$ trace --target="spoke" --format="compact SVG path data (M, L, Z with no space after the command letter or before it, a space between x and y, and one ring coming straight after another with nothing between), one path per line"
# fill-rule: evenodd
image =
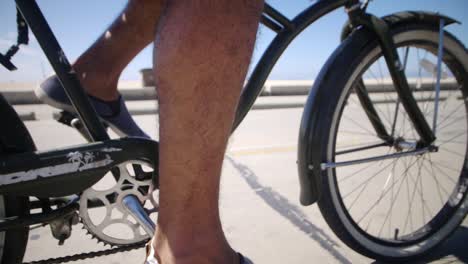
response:
M451 117L455 115L453 114L459 110L460 110L460 107L465 105L465 103L463 99L462 103L460 103L455 106L451 106L455 108L450 113L446 114L444 113L443 115L444 117L445 118L440 121L438 121L438 125L444 124L443 123L443 121L447 121L445 120ZM447 98L444 98L440 100L443 102L443 110L446 110L447 106L450 101L449 98L451 96L447 96ZM431 115L434 113L434 109L432 109L426 113L424 114L427 115ZM451 103L453 103L452 101ZM463 110L462 112L464 112Z
M406 137L407 133L410 132L411 132L412 135L414 140L416 140L420 137L416 136L414 127L413 126L412 122L407 115L403 115L404 119L404 124L408 123L408 129L405 129L405 125L403 128L403 134L401 134L401 136Z
M380 147L386 147L389 145L386 143L377 143L379 144L365 145L361 147L351 149L347 149L339 151L334 154L338 155L341 155L350 153L360 151L372 149Z
M449 180L453 182L451 183L457 184L457 182L453 180L451 176L449 175L439 167L445 167L443 166L442 166L436 162L434 161L432 161L431 166L433 166L449 179ZM449 169L454 171L458 173L458 170L452 169L454 168L450 168L446 167Z
M423 112L426 113L428 112L428 109L430 105L429 102L433 102L432 97L434 93L434 91L429 91L428 97L424 98L424 93L423 95L424 103L423 108ZM434 79L432 79L432 85L430 86L434 87Z
M370 118L374 119L375 120L379 120L379 116L376 116L379 114L377 113L377 115L376 115L372 113L366 109L361 107L361 109L365 112L367 117L368 117L368 119L370 114ZM380 116L383 116L386 121L386 118L378 108L379 107L373 107L377 110L375 111L378 112L380 112ZM362 105L360 102L358 103L354 101L357 101L353 98L351 98L349 99L353 101L356 103L355 104L359 105L363 106ZM387 121L388 123L388 120Z
M402 130L404 134L405 133L406 133L406 121L408 120L406 116L407 115L403 115L404 119L403 117L403 122L401 127L400 128L399 132L399 136L404 136L404 135L403 133L402 135ZM411 127L410 128L411 130Z
M439 102L442 110L446 110L448 105L449 105L449 101L451 103L453 102L449 99L454 97L456 98L462 95L457 92L463 88L460 85L457 90L450 91L447 95L445 99L443 99L441 98ZM429 114L433 114L434 110L431 110ZM441 122L438 122L438 126L440 123ZM458 96L456 95L459 94ZM462 104L464 104L463 102ZM455 94L456 93L458 94Z
M371 218L368 222L365 228L365 231L368 232L368 230L371 224L373 219Z
M439 147L439 150L444 150L442 151L448 152L454 155L458 156L462 158L465 158L465 155L462 154L449 149L444 147Z
M465 120L466 122L466 116L462 116L462 117L453 118L451 122L447 124L440 128L442 129L448 126L453 125L453 124L458 122L461 121Z
M461 131L460 128L457 128L453 130L444 130L444 131L443 135L438 138L440 139L445 139L443 138L451 135L452 135Z
M465 105L464 101L463 103L460 104L453 110L448 114L447 115L445 118L440 121L441 122L437 124L440 126L443 125L446 120L452 116L453 116L454 113L458 111L461 107Z
M459 141L453 140L449 142L443 142L445 143L441 145L449 144L462 145L463 145L467 142L465 141Z
M449 142L456 142L458 141L452 141L455 139L461 136L465 135L466 132L464 131L454 136L447 140L440 141L439 147L440 146L441 146ZM459 143L463 144L463 142L457 142Z
M395 132L396 124L398 117L400 102L399 98L397 98L397 100L395 108L395 113L393 122L391 132L391 136L393 139Z
M354 172L351 174L344 177L339 181L342 182L342 183L349 179L353 176L358 175L356 174L360 173L369 168L373 165L377 163L371 163L365 167L360 169L355 172Z
M444 19L441 19L440 22L439 38L439 42L437 56L437 65L435 77L436 77L435 92L434 108L433 127L433 132L435 136L437 133L437 121L439 109L440 88L440 84L442 65L443 50L444 40L443 36L444 34L443 30L444 24Z
M371 135L375 135L375 136L377 135L373 132L372 132L368 129L364 127L360 124L349 117L345 116L347 115L342 115L344 116L342 117L347 119L359 127L363 130L368 132L370 136Z
M430 100L430 99L432 96L433 91L429 90L428 89L429 95L426 97L425 97L426 93L427 92L423 90L423 93L422 97L425 98L425 101L423 108L423 112L426 112L427 110L428 104ZM425 54L423 60L425 60L430 61L427 58L427 50L425 50ZM434 84L434 81L432 81L432 84ZM422 79L421 80L422 82Z
M357 222L358 223L371 211L375 208L375 206L379 204L380 202L386 195L389 191L388 190L383 193L382 192L380 196L377 200L364 214ZM394 184L396 184L401 180L405 180L401 178L407 177L407 171L417 162L415 161L405 170L404 174L405 175L401 177L391 186L389 187L392 188ZM401 182L399 189L398 187L397 197L401 189L401 187L402 183Z
M343 198L344 199L349 195L353 193L359 188L365 184L369 181L373 179L381 173L387 168L391 165L395 163L398 160L395 160L391 163L390 163L371 176L366 179L360 184L350 192L344 195Z
M459 105L458 104L457 108L447 115L446 116L441 122L442 123L438 123L438 130L440 131L448 126L460 121L466 120L466 116L453 117L455 112L459 110L462 105L463 107L464 103L463 103ZM405 134L411 130L413 133L414 135L414 131L411 127L406 130L405 130L404 134ZM431 115L433 112L434 111L430 111L424 115L428 116L426 115ZM440 126L448 121L450 121L450 123L446 124L442 127ZM447 133L447 131L444 131L444 133ZM403 116L406 118L406 115Z
M380 60L381 62L380 58L377 62L378 62L378 68L380 73L381 79L381 85L382 89L384 88L383 79L383 74L381 65ZM391 121L390 112L391 114L390 109L388 104L385 104L387 109L387 112L386 119L388 123L390 119ZM388 99L387 92L386 94L385 92L383 93L386 99L387 101ZM390 122L389 124L391 124Z
M453 174L460 173L458 166L451 166L465 160L466 155L458 148L452 148L453 144L461 144L463 149L467 147L465 122L468 116L463 112L466 101L455 100L458 90L444 91L440 94L444 98L439 102L439 113L437 119L438 138L436 142L440 152L423 154L406 159L396 158L388 163L383 160L357 166L351 170L336 170L341 179L336 178L340 186L347 187L343 189L345 193L342 198L356 223L376 236L393 238L393 229L403 228L398 234L411 234L419 229L420 220L425 227L438 212L437 199L441 202L442 208L450 197L451 183L455 183ZM374 82L377 88L382 88L383 93L379 93L377 97L371 95L376 115L364 108L358 109L362 105L354 93L349 94L342 116L344 130L338 130L342 145L336 143L335 156L338 160L369 154L384 153L386 149L370 149L389 146L385 143L371 143L373 137L378 138L370 121L379 119L391 133L392 137L402 136L407 142L418 141L419 137L409 116L404 109L398 96L385 90L386 82L385 69L378 58L361 77L373 77L365 80ZM415 47L417 51L411 50L412 60L417 56L419 67L413 68L413 62L408 63L408 76L418 82L412 92L415 97L419 108L429 123L434 111L434 77L425 65L421 63L420 53L423 53L422 60L433 61L432 53L422 48ZM397 50L405 58L403 66L405 71L410 47L406 46ZM370 189L374 191L371 200L366 200ZM361 139L359 143L352 141L353 135ZM376 105L376 101L385 100L385 105ZM357 156L337 156L351 153ZM357 115L350 114L350 110L357 111ZM365 205L354 207L359 202ZM395 234L395 239L402 236ZM348 141L352 145L345 145ZM446 64L442 65L449 70Z
M412 217L409 216L412 216L411 209L412 206L416 195L417 184L414 184L414 187L409 204L407 216L403 229L403 233L405 233L406 227L410 221L411 229L414 230L412 221ZM421 170L422 164L419 156L418 159L417 157L419 169L418 170L418 174L415 182L416 182L420 181L421 175Z
M422 85L422 78L421 73L422 71L422 67L419 67L418 70L418 83ZM422 61L419 54L419 49L417 49L417 52L418 64ZM423 88L422 93L422 98L428 98L424 95L426 95L426 92ZM423 111L425 106L425 104L421 110ZM425 55L423 59L424 61L426 56ZM428 53L424 54L426 55Z
M414 185L415 187L419 186L418 185L415 179L414 181L413 178L410 172L408 179L409 178ZM423 203L422 206L426 208L429 213L433 214L430 208L428 207L426 203ZM422 188L420 191L420 188L416 188L417 189L416 190L420 196L421 194L422 196ZM422 177L419 179L422 180Z
M456 89L449 92L446 98L443 102L442 108L445 110L449 104L447 103L450 102L450 98L454 98L456 99L454 100L459 100L455 98L461 97L462 97L462 95L459 91L463 90L462 89L462 85L459 85ZM464 100L463 98L460 100Z
M341 148L346 147L363 147L371 145L383 144L382 143L381 139L380 141L368 142L362 142L354 144L342 144L344 143L339 144L337 143L336 145Z
M378 79L372 71L372 69L369 69L368 71L369 73L373 78L374 79L379 83L382 88L384 88L383 85L382 81L379 81L379 77ZM380 113L380 114L386 121L390 123L388 118L382 110L381 110L377 107L376 106L376 111ZM385 92L384 91L385 100L389 101L388 100L388 99Z
M424 197L424 193L423 180L421 176L419 180L420 185L420 189L421 191L419 192L422 206L421 205L422 211L423 220L425 223L426 216L424 208L424 206L427 204L423 201L425 201ZM429 209L428 211L430 211Z
M339 133L344 134L362 135L365 135L374 136L367 133L361 132L360 132L349 130L339 130Z
M432 164L432 160L430 156L429 155L429 160L431 167L431 173L430 173L436 184L440 200L441 200L441 204L443 207L444 203L444 199L442 198L441 187L445 194L449 194L448 193L445 189L440 183L435 175L435 173L434 168Z
M391 134L392 139L394 136L396 123L398 119L398 115L399 111L400 101L399 97L397 97L394 114L394 117L392 125ZM403 69L406 70L408 56L409 54L409 47L406 47L405 52L404 58Z
M425 225L426 217L426 212L425 208L431 215L432 213L431 209L428 206L424 197L423 177L421 177L421 167L422 163L421 158L418 158L418 176L416 180L413 179L413 175L409 172L409 177L408 177L411 181L411 182L415 187L416 188L412 191L417 191L421 200L421 205L423 220L423 226ZM414 230L413 221L411 217L410 222L410 223L412 230ZM419 186L418 183L418 179L419 181Z
M370 182L369 180L362 188L361 190L356 197L351 203L348 209L348 211L351 211L353 206L354 206L355 203L360 197Z
M385 217L384 222L381 227L379 231L378 236L380 236L388 219L390 216L389 230L390 230L389 234L391 234L391 214L393 206L394 198L393 188L391 188L391 200L390 198L391 204L390 209ZM394 179L393 175L395 174L395 168L397 163L394 163L390 176L392 180L392 187L394 184ZM387 181L383 189L384 191L385 189L389 179L387 179Z

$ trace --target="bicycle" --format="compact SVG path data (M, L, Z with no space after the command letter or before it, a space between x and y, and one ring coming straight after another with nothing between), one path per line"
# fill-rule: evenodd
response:
M267 3L260 22L277 34L255 68L241 95L233 130L237 128L259 95L271 69L288 46L304 29L333 10L344 7L349 17L349 22L343 29L342 42L325 64L314 83L303 112L298 145L298 166L301 192L300 200L303 205L318 203L321 212L334 233L347 245L361 254L380 260L397 262L417 259L429 253L454 231L465 217L468 210L467 139L467 129L468 57L466 47L443 28L457 21L443 15L425 12L400 12L379 19L365 11L370 1L338 0L315 2L291 21ZM63 112L60 121L77 129L93 143L36 153L34 143L24 125L4 98L0 97L0 113L9 126L0 132L0 215L0 242L3 246L0 255L2 263L20 263L24 254L29 226L49 224L54 235L61 243L71 235L71 227L80 218L90 232L100 240L115 246L113 250L46 260L41 263L54 263L96 256L141 247L153 233L155 228L149 214L157 214L157 203L151 193L158 187L157 142L138 138L109 139L104 127L87 99L76 76L35 1L17 0L19 33L18 44L0 58L0 62L9 69L15 69L10 60L20 45L27 43L27 22L61 81L78 114ZM90 210L104 207L106 211L103 222L110 221L108 211L117 208L122 214L119 221L129 226L134 238L124 239L107 235L91 218ZM97 190L91 187L109 173L115 178L114 187L104 190ZM416 221L412 209L413 204L423 218ZM359 123L346 115L356 110ZM377 205L383 210L369 216ZM395 215L406 211L406 219ZM431 192L424 191L424 186L433 187ZM355 207L367 202L371 207ZM377 195L365 190L378 189ZM406 77L415 74L414 82ZM364 194L370 195L365 200L360 197ZM353 176L366 175L357 180ZM456 170L448 165L455 163ZM402 186L408 187L401 194ZM41 213L29 213L39 209Z

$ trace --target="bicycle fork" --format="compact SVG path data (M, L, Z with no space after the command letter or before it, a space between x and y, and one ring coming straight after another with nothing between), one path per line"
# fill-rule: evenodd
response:
M440 89L440 72L443 44L442 45L444 21L441 17L440 26L440 32L438 61L437 68L437 79L434 118L433 128L431 129L420 109L410 89L405 73L405 64L400 61L396 46L390 34L388 25L384 20L366 13L360 8L355 8L349 7L348 13L351 23L354 27L358 26L362 26L374 33L380 45L392 80L400 102L403 106L420 138L420 141L416 143L419 148L428 147L434 142L436 138L435 133L436 129L437 113ZM393 144L393 135L390 136L384 127L380 118L374 108L365 103L371 101L361 81L356 92L359 99L365 108L370 121L380 138L384 139L388 144Z
M392 39L386 22L381 19L366 13L360 8L354 8L351 6L347 8L351 23L354 27L363 26L374 33L378 40L393 82L396 91L398 95L395 117L393 121L395 123L397 118L397 114L400 103L402 104L420 138L420 141L414 143L396 140L394 136L394 127L390 134L386 129L368 94L363 81L361 79L356 85L356 94L370 122L379 138L383 140L385 145L397 145L398 148L410 150L387 155L341 162L329 162L321 164L321 170L383 160L399 158L406 156L420 155L429 152L437 151L437 147L431 145L436 139L438 110L440 97L440 89L441 70L443 51L443 41L445 21L442 16L439 21L439 43L437 60L436 77L433 124L431 129L420 109L410 89L405 73L407 54L406 50L404 61L402 64L397 52L396 46Z

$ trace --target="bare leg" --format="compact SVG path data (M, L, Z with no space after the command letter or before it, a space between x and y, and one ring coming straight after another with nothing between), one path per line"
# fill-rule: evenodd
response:
M130 0L125 9L113 23L110 27L88 50L77 59L73 66L76 71L79 75L80 80L88 93L96 97L106 100L113 100L118 97L117 88L118 79L122 71L128 64L140 51L154 40L157 24L161 15L164 4L164 0Z
M227 242L222 229L219 216L218 201L221 167L227 142L232 126L236 106L252 53L259 19L263 5L263 0L200 0L196 1L169 1L165 10L156 41L154 58L156 85L158 90L160 111L160 207L157 230L154 241L157 260L164 264L175 263L238 263L238 258Z

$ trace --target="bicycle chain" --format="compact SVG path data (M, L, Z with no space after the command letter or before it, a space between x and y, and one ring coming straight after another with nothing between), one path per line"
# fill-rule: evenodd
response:
M129 251L141 248L146 245L147 241L143 241L138 243L122 246L112 248L107 250L95 251L84 253L55 258L50 258L48 259L21 263L24 264L52 264L63 263L99 257L115 254L117 253Z

